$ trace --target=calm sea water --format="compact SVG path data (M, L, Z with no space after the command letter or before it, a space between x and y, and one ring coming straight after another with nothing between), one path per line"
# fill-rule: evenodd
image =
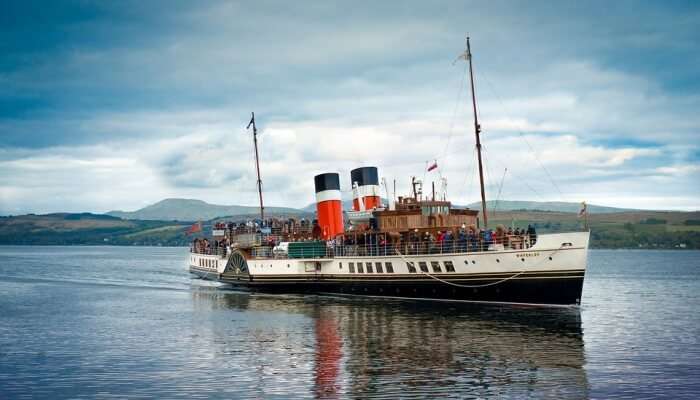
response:
M591 251L581 309L561 309L483 306L318 296L277 296L248 294L190 277L186 270L186 248L93 247L0 247L0 398L388 398L456 397L461 398L694 398L700 397L700 251Z

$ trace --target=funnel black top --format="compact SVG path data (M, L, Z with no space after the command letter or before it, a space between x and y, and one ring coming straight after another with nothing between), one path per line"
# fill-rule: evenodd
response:
M315 188L315 192L318 193L327 190L340 190L339 175L338 173L326 173L320 174L314 177Z
M378 174L377 167L362 167L351 170L351 181L353 185L357 181L358 186L373 185L379 185Z

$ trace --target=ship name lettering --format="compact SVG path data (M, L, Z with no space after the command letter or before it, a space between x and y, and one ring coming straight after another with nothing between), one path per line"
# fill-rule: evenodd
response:
M536 257L540 255L540 253L538 252L528 252L524 253L518 253L517 252L516 257L520 258L525 257Z

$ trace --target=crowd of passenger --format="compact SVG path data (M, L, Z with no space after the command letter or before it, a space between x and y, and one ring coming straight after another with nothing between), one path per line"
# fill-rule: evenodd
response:
M524 249L532 247L537 242L537 234L534 226L528 224L527 228L498 226L494 229L486 229L463 225L455 230L442 230L416 229L406 232L379 233L370 229L353 229L326 242L329 255L349 256L356 255L392 255L398 253L409 255L486 251L504 249ZM250 220L242 222L216 223L213 228L226 231L225 237L217 239L198 238L194 240L191 246L191 251L202 254L214 254L222 256L230 253L231 247L237 245L231 241L236 235L253 233L259 236L259 245L272 248L283 242L294 242L317 241L322 237L322 233L316 221L304 219L280 219L273 218L266 220Z
M218 240L210 240L206 238L198 238L194 239L190 247L190 251L196 253L203 254L216 255L223 256L229 254L231 250L231 245L230 241L226 236L222 239Z
M534 226L528 225L527 229L498 227L494 230L488 229L480 229L473 226L464 226L455 232L448 230L432 232L427 230L422 232L417 228L405 234L379 233L365 232L342 236L330 241L330 246L337 255L390 255L398 252L410 255L484 251L502 249L523 249L531 247L536 243L537 235Z

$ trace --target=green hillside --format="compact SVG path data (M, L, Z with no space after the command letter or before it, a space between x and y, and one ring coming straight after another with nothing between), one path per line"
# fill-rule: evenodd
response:
M670 249L677 248L700 249L700 212L646 211L632 211L628 212L588 214L588 226L591 231L591 248L659 248ZM584 229L585 221L575 213L532 211L508 211L491 214L489 221L490 226L501 224L509 226L525 227L529 224L533 224L539 233L578 230Z
M184 233L189 224L181 224L165 221L139 221L125 220L107 215L83 214L70 214L61 213L57 214L12 216L14 217L0 217L0 244L7 245L102 245L106 244L119 245L185 245L189 242Z
M191 238L185 234L191 223L147 220L127 220L106 215L84 214L64 214L55 214L0 217L0 245L139 245L162 246L187 246ZM632 211L628 212L592 214L588 216L592 248L629 248L700 249L700 212ZM584 222L574 213L536 211L507 211L489 214L489 226L494 227L499 224L523 228L532 223L539 233L579 230L584 229ZM204 233L211 233L211 221L203 223ZM239 216L233 220L242 220Z

